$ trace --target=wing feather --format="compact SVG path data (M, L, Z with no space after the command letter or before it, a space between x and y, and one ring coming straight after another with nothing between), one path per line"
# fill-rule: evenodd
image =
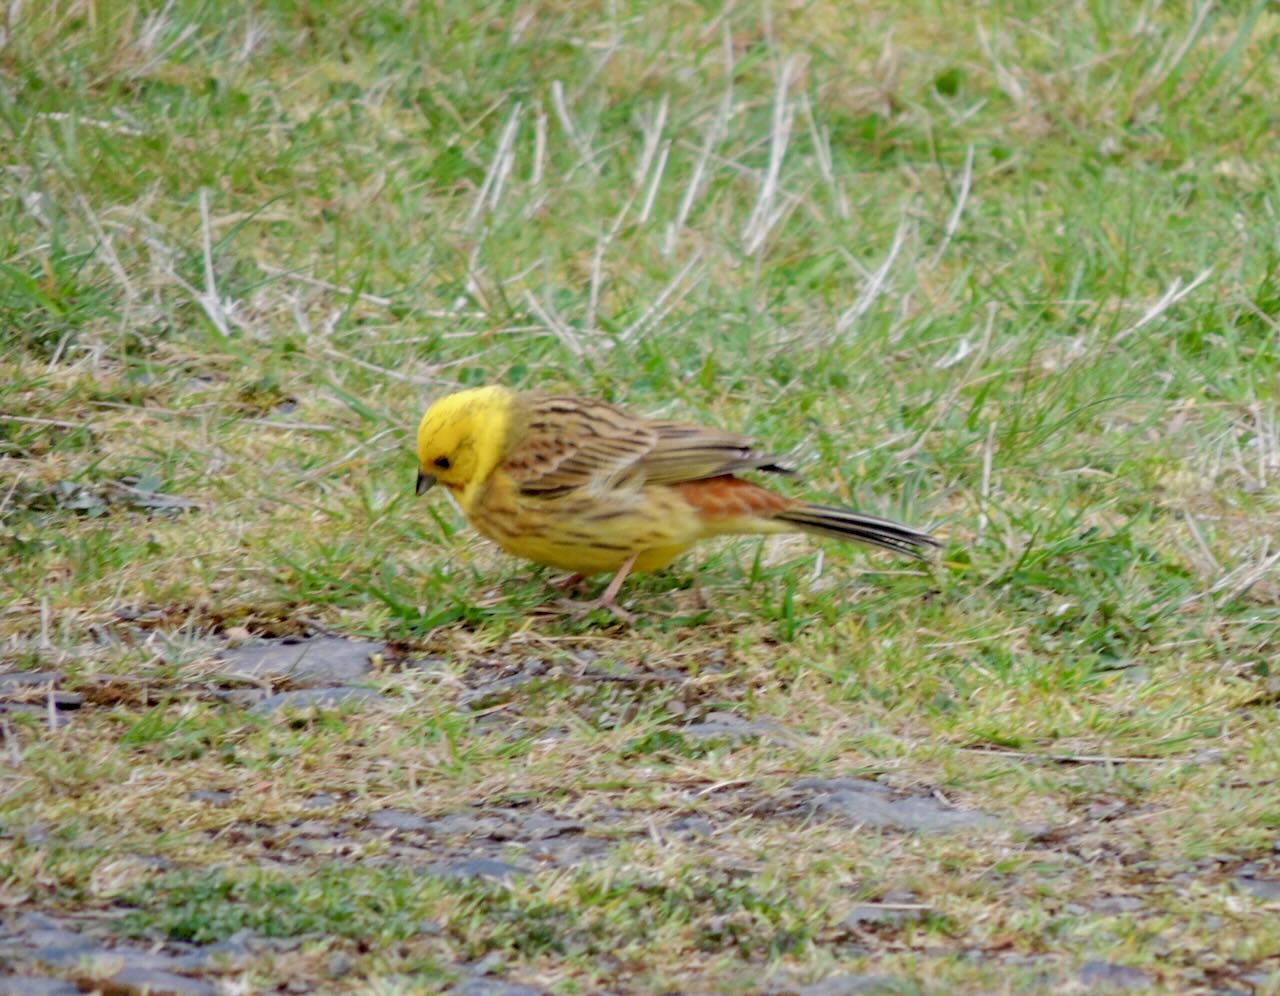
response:
M643 462L647 480L656 483L680 483L720 476L746 470L758 470L786 474L794 473L781 464L776 456L757 450L749 437L712 428L666 421L651 423L658 435L658 441Z
M775 457L757 450L748 437L711 428L669 421L640 418L607 404L570 396L524 396L523 436L502 466L525 494L550 498L582 488L605 489L651 483L673 484L699 480L751 469L790 474Z

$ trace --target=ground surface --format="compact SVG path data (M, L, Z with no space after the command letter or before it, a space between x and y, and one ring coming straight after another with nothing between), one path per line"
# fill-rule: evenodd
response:
M0 991L683 992L1280 991L1280 766L1275 659L1280 645L1280 275L1280 14L1268 3L352 3L7 3L0 29ZM454 385L492 382L601 395L639 410L747 429L804 468L793 491L935 528L946 546L930 567L807 539L714 543L624 590L637 624L550 614L549 575L505 558L474 537L441 495L415 499L409 434L426 401Z

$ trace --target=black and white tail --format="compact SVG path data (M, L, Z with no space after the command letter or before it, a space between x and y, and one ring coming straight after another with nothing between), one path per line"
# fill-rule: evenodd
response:
M920 559L926 559L928 549L940 546L939 542L928 534L892 521L842 508L815 504L800 504L777 513L773 518L793 525L802 532L844 540L851 540Z

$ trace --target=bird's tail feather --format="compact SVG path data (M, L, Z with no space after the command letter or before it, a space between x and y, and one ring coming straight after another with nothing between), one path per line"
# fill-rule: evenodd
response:
M851 540L924 560L927 549L940 546L938 541L928 534L889 520L836 507L806 503L789 508L776 514L775 519L791 524L806 533L846 540Z

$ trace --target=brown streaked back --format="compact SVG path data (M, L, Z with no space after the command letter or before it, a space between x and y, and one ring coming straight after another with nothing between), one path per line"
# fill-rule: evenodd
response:
M721 476L749 468L791 474L774 456L756 450L748 437L716 429L669 421L640 418L606 403L565 396L529 395L521 396L514 443L502 468L519 486L523 494L550 498L581 488L606 488L650 484L673 484Z

